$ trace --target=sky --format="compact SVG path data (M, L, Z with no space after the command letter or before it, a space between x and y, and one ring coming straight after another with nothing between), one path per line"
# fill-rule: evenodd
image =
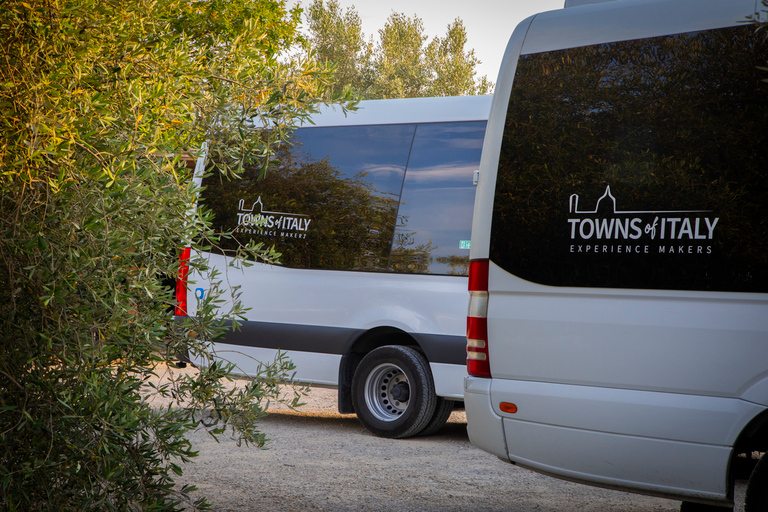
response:
M434 37L445 37L448 25L458 18L463 21L468 37L466 49L474 49L476 57L482 62L477 68L477 77L486 75L491 82L496 82L499 69L507 43L516 25L529 16L540 12L562 8L565 0L337 0L343 11L352 5L361 18L366 40L372 36L378 41L378 30L383 28L385 21L393 11L412 17L417 16L422 20L429 43ZM311 0L298 0L299 4L306 8L311 4Z

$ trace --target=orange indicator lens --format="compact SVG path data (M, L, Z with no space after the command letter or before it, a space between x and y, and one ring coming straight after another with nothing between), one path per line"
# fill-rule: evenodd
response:
M515 404L506 402L500 402L499 406L502 412L513 414L517 412L517 407Z

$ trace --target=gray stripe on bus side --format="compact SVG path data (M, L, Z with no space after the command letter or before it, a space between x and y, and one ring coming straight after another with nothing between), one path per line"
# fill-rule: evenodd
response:
M466 365L466 336L426 334L421 333L417 334L413 333L409 333L419 344L422 348L429 362L463 365L462 366Z
M367 330L361 329L249 321L245 321L235 330L231 329L215 341L235 345L274 349L344 355L358 337ZM409 333L422 348L429 362L466 365L466 339L462 336L443 335L416 333Z

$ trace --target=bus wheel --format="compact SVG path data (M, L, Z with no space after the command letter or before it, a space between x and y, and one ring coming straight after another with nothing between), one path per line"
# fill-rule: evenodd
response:
M388 438L405 438L417 435L427 426L434 415L437 399L428 362L419 352L409 347L397 346L385 346L373 350L363 358L356 370L352 382L352 399L356 414L365 427L375 435Z
M745 497L745 512L762 512L768 510L768 458L764 453L752 472L748 482Z
M428 436L436 433L446 424L454 408L455 401L436 396L436 404L435 411L430 421L424 429L418 434L421 436Z

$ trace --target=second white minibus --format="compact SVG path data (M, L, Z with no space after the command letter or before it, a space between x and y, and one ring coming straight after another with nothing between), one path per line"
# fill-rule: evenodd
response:
M465 404L471 443L507 461L564 479L682 500L682 510L732 510L735 479L748 478L746 503L748 512L768 511L768 457L758 458L768 447L768 159L764 148L768 147L768 45L751 19L763 6L753 0L622 0L594 2L568 1L564 9L538 14L520 23L510 39L497 83L482 155L472 234Z
M278 154L280 165L259 179L260 167L247 168L240 180L225 181L215 172L204 179L200 202L213 212L215 228L235 232L235 237L205 255L222 276L222 287L240 292L243 305L250 308L241 326L213 344L217 356L235 363L241 373L254 373L260 361L270 362L281 349L295 364L297 382L339 388L339 412L357 414L363 424L376 435L399 438L434 433L444 425L457 401L463 400L463 379L466 374L464 330L471 222L475 192L474 177L479 164L491 96L364 101L348 115L329 109L312 118L313 124L296 129L292 141ZM282 254L279 266L258 263L238 271L228 267L231 251L251 241L273 247ZM211 284L195 274L189 276L188 314L195 315L197 297L205 297Z

